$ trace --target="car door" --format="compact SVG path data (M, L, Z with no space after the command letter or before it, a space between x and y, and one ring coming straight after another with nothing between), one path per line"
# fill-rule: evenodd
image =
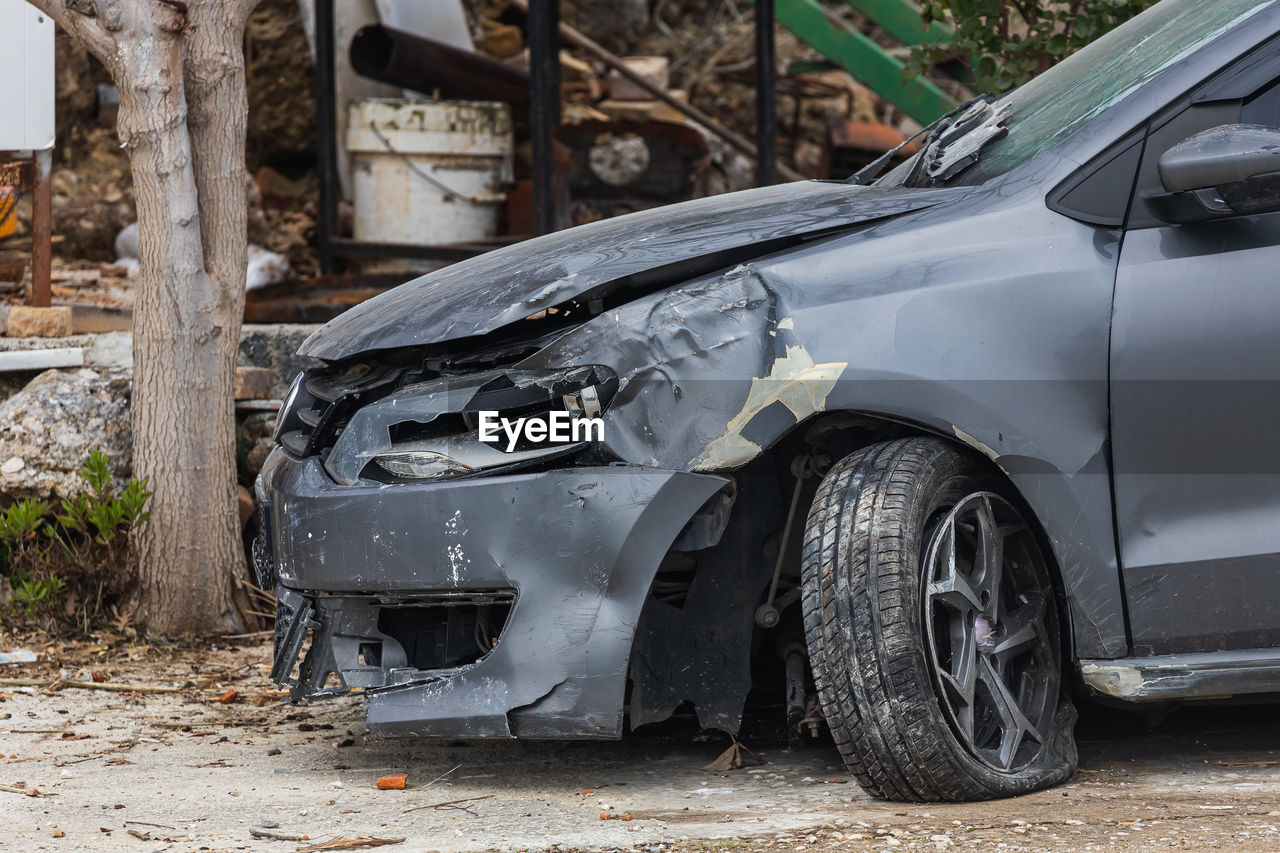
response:
M1150 125L1120 255L1115 289L1111 355L1111 430L1117 535L1134 653L1139 656L1186 652L1215 652L1280 646L1280 473L1280 212L1177 225L1159 221L1149 198L1163 191L1156 165L1162 152L1200 131L1232 122L1280 126L1280 63L1272 46L1211 82Z

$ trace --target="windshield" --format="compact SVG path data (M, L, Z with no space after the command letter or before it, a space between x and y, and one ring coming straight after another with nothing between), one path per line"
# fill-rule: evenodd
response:
M1271 0L1164 0L997 101L996 112L1011 112L1007 135L986 144L978 161L946 183L953 185L976 185L1011 170L1070 135L1079 127L1203 45L1270 4ZM908 179L910 160L882 177L878 184L897 185Z

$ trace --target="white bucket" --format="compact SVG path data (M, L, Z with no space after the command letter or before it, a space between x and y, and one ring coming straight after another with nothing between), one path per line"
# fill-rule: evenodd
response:
M506 183L512 179L513 134L509 108L505 103L468 101L431 102L394 99L356 99L350 103L346 146L352 158L355 239L364 241L432 245L472 242L496 236ZM428 271L445 266L442 262L395 259L363 264L366 269Z

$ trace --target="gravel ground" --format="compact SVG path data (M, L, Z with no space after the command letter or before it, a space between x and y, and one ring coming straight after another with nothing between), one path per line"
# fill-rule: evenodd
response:
M1094 709L1081 726L1081 771L1065 786L1014 800L962 805L902 805L870 800L850 780L828 740L793 752L768 744L752 745L766 764L722 773L700 770L724 748L725 741L669 736L631 736L621 742L567 743L383 741L364 734L358 697L305 707L285 705L263 676L270 648L257 644L236 648L134 646L106 643L42 652L41 663L0 669L0 850L298 850L342 838L404 839L392 851L544 850L928 850L956 848L1012 851L1206 849L1269 851L1280 849L1280 735L1273 706L1181 710L1154 730L1130 714ZM152 693L44 686L59 678L88 682L97 677L105 684L177 689ZM394 771L408 774L407 790L377 790L375 780Z

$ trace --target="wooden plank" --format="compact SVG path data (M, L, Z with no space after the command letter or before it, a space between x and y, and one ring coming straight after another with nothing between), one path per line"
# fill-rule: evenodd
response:
M0 352L0 372L33 371L55 368L79 367L84 365L84 349L77 347L31 350L21 350Z

